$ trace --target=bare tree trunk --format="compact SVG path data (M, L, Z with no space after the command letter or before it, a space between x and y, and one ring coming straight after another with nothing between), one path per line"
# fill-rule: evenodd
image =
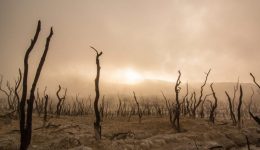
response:
M134 99L136 103L138 109L139 123L141 123L142 117L143 114L141 110L140 105L138 102L134 91L133 90Z
M117 118L120 114L121 113L122 115L121 111L122 107L121 109L121 100L118 94L119 105L118 103L119 106L118 107L117 114Z
M183 116L186 116L187 112L186 105L186 101L188 98L189 91L188 82L186 85L186 94L183 98L182 105L182 110Z
M20 68L19 69L19 75L18 79L15 83L15 90L14 91L17 102L17 113L20 119L20 98L18 93L18 89L20 86L22 78L22 74Z
M173 126L173 111L170 105L170 103L167 99L163 92L161 91L162 94L165 101L166 107L168 111L169 115L169 119L172 126Z
M198 107L202 101L203 93L204 88L207 82L208 77L211 70L211 69L206 73L206 77L202 86L201 85L200 96L197 103L196 101L196 97L194 93L194 100L195 98L194 105L192 112L192 117L195 118L196 116L196 111Z
M6 95L9 109L11 110L15 110L14 109L13 105L11 101L12 91L9 83L8 81L6 85L8 89L8 91L7 91L2 88L2 84L3 78L1 75L0 82L0 91L4 93Z
M210 86L213 96L213 97L215 101L215 103L214 103L210 112L210 116L209 119L214 125L215 121L215 116L216 118L215 113L215 111L218 105L217 104L218 100L216 96L215 92L213 88L213 84L212 82Z
M56 93L57 99L58 97L58 102L56 108L56 116L59 117L61 113L62 107L63 104L66 98L67 92L67 87L65 90L63 97L60 96L61 87L59 84L59 87Z
M48 98L49 98L47 94L45 95L45 99L44 112L44 120L43 118L44 125L42 126L45 126L47 119L47 110L48 102Z
M257 83L255 78L253 74L251 72L250 74L253 79L253 81L258 88L260 89L260 85Z
M41 29L41 23L39 20L36 32L34 38L31 42L30 46L27 50L24 59L24 68L23 85L23 89L22 96L20 104L20 112L21 110L20 119L20 123L21 143L20 148L21 150L25 150L27 149L29 145L31 140L32 126L32 117L33 105L35 97L34 94L40 74L46 58L49 47L49 45L53 32L52 28L51 28L49 36L47 38L45 48L39 64L36 73L31 89L29 99L27 100L28 104L27 111L27 117L25 121L25 105L27 97L27 88L28 68L28 62L29 56L34 46L37 41L39 33Z
M232 109L233 113L235 110L235 104L236 94L239 88L239 77L236 84L236 86L234 86L234 90L232 102L232 107L233 111Z
M240 129L241 125L241 109L243 94L243 90L241 84L240 86L240 93L239 102L237 110L237 114L238 126Z
M259 119L256 115L255 117L251 111L251 107L253 99L254 93L253 87L252 89L252 93L250 101L248 108L249 115L254 119L254 121L260 125L260 117Z
M213 94L207 94L204 98L201 104L201 106L200 117L203 118L205 117L204 110L204 104L207 99L208 95L209 96Z
M96 140L100 140L101 138L101 126L100 122L101 120L100 116L100 112L98 108L98 103L100 95L99 89L99 85L100 71L101 67L100 66L99 57L103 54L102 52L98 52L94 47L90 47L96 52L96 58L97 72L95 82L95 89L96 95L94 103L94 108L96 119L96 121L94 123L94 128L95 136Z
M225 93L227 96L229 104L230 116L234 126L235 125L237 124L237 123L235 115L233 111L231 100L231 99L228 93L227 92L226 90Z
M176 101L175 116L174 114L173 124L175 129L179 132L180 132L180 121L179 123L180 115L180 107L179 98L179 94L181 87L180 89L181 80L180 82L181 73L182 72L178 71L179 75L175 85L175 92L176 98L175 96Z

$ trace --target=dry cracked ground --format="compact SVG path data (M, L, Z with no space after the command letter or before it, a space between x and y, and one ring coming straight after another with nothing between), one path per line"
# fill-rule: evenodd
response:
M63 150L67 149L72 150L93 150L97 149L104 150L148 150L152 149L157 150L163 149L182 150L197 150L212 149L217 150L228 149L232 150L247 149L246 135L248 137L251 150L260 149L260 127L251 120L244 121L243 127L239 129L231 124L230 120L222 121L217 121L214 126L205 119L181 118L182 133L178 133L172 128L167 117L144 117L141 123L138 122L138 118L133 117L129 122L127 118L120 117L116 118L105 118L102 124L102 141L96 141L93 135L93 126L94 116L61 116L60 118L52 117L49 120L45 128L42 128L42 118L40 118L36 115L34 115L33 122L33 129L32 140L29 150ZM0 150L14 150L19 148L19 120L6 118L0 118Z

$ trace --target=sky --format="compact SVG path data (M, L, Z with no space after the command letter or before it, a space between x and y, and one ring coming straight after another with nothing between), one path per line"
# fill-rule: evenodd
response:
M79 0L75 1L69 0L0 0L0 74L4 76L5 80L14 80L18 74L18 67L23 68L23 57L36 30L37 20L42 20L42 28L38 42L30 58L30 76L34 76L35 68L44 49L45 41L51 27L53 27L54 34L50 44L49 52L39 82L44 85L69 83L82 87L85 82L94 80L96 71L95 60L95 52L88 46L92 46L104 53L100 58L101 64L101 82L134 84L144 80L154 80L175 81L178 75L177 71L181 69L182 75L181 81L198 82L203 80L207 71L211 68L210 81L219 82L236 82L239 76L241 82L252 82L248 73L252 72L260 79L259 60L260 52L260 0L217 0L213 1L203 0L109 0Z

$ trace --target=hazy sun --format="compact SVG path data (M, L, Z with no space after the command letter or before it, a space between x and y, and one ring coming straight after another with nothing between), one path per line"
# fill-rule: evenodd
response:
M120 70L120 74L121 74L123 80L125 80L124 82L128 84L134 84L140 82L142 79L143 81L143 78L141 74L140 74L136 71L132 69L128 68L129 69Z

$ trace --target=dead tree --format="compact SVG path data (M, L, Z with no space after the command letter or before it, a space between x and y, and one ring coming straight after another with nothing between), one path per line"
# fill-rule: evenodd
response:
M101 120L100 116L100 112L98 108L98 103L100 95L99 87L100 71L101 68L100 65L99 57L103 54L102 51L100 52L97 51L94 47L90 46L96 53L96 60L97 72L95 80L95 90L96 94L94 104L94 108L96 119L94 123L94 128L95 136L96 140L100 140L101 138L101 126L100 122Z
M201 85L200 95L197 103L196 100L196 96L194 95L195 100L194 103L192 111L192 117L195 118L196 116L196 111L198 107L202 101L203 93L204 88L207 82L208 77L211 70L211 69L206 73L206 77L202 86Z
M186 101L188 98L189 91L188 84L187 82L186 87L186 94L183 98L182 103L182 110L183 116L186 116L187 112L186 105Z
M253 112L252 114L250 107L251 109L252 98L251 96L251 101L249 107L249 112L250 116L254 119L257 124L260 125L260 118L254 115L253 116ZM253 81L258 88L260 89L260 85L257 83L255 78L253 74L251 72L250 74L253 79Z
M8 91L2 88L3 75L2 77L1 75L0 82L0 91L4 93L6 95L8 104L8 108L11 110L14 110L14 108L12 100L11 101L13 92L11 89L9 82L7 82L6 86L8 90Z
M193 95L196 93L194 92L193 92L190 97L191 98L187 98L186 101L186 106L187 114L189 114L189 116L192 116L191 109L192 111L193 100L192 102ZM195 95L195 97L196 97L196 96Z
M215 101L211 108L210 112L209 121L213 123L214 125L215 121L215 117L216 117L215 111L218 105L218 100L216 96L215 92L213 88L213 83L211 83L210 86L213 96L213 97Z
M139 118L139 123L141 123L141 118L142 120L143 113L140 107L140 104L138 102L134 91L133 90L134 99L136 103L137 107L138 116Z
M61 97L60 95L61 87L59 84L59 87L56 93L57 99L58 97L58 102L56 108L56 115L59 117L60 116L63 104L66 98L67 90L67 88L66 88L63 96Z
M202 102L201 101L201 106L200 117L203 118L205 117L204 110L204 104L207 99L208 95L209 96L213 94L207 94L204 98Z
M230 116L234 126L235 125L237 124L237 123L235 115L233 110L232 105L231 99L228 93L227 92L226 90L225 93L228 99L229 106Z
M53 34L53 31L51 27L50 32L50 33L48 37L47 38L44 51L41 58L40 62L37 68L36 74L34 78L30 92L29 98L27 101L27 92L28 68L29 70L28 65L29 56L37 41L41 28L41 23L39 20L38 23L35 35L33 39L31 40L31 44L27 50L24 59L24 65L23 80L23 84L22 95L20 105L20 113L21 111L20 118L20 132L21 136L20 141L20 150L26 150L30 144L31 140L32 128L32 119L33 105L35 98L34 92L37 85L38 80L40 76L41 72L43 66L48 52L49 46L50 41ZM25 117L25 108L26 100L28 105L27 108L27 117Z
M239 88L239 77L236 84L236 86L234 86L234 91L233 95L232 104L233 111L236 111L234 110L235 108L235 104L236 94Z
M167 99L163 92L161 91L162 94L165 101L166 107L168 111L169 117L170 122L173 127L173 110L170 104L169 100L167 100Z
M52 103L52 99L47 100L49 101L48 104L49 102L48 106L49 114L53 114L54 112L53 113Z
M240 129L241 125L241 109L243 94L243 90L241 84L240 86L240 94L238 106L237 111L237 116L238 126Z
M37 94L35 101L36 106L36 110L38 114L39 118L40 117L43 110L44 104L44 99L42 98L40 98L39 90L37 87L37 92L36 96Z
M19 75L18 80L15 81L15 90L14 91L17 102L17 113L20 119L20 98L18 93L18 89L20 86L22 78L22 74L20 68L19 69Z
M176 82L175 87L175 94L176 98L175 96L176 102L175 109L175 113L173 121L173 125L175 129L179 132L180 132L180 121L179 123L180 117L180 106L179 97L179 93L181 89L180 87L181 81L180 82L181 73L182 72L178 71L179 75Z
M252 88L252 93L250 101L248 108L249 113L250 115L255 121L256 122L260 125L260 117L259 119L256 115L255 117L251 111L251 107L253 99L254 94L254 90Z
M121 100L118 94L119 105L118 103L117 116L118 117L120 115L121 111L122 107L121 109Z
M47 111L49 97L47 93L46 95L46 89L45 87L44 96L45 100L44 107L44 116L43 121L44 123L43 125L44 127L47 121L47 117L48 109Z
M255 78L253 74L251 72L250 74L253 79L253 81L258 88L260 89L260 85L257 83Z

